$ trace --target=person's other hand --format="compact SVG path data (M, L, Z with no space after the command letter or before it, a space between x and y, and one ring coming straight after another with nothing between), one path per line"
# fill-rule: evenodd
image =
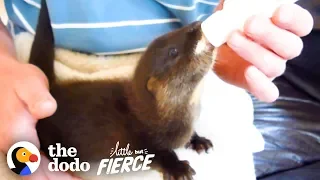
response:
M39 142L35 126L38 120L52 115L55 111L57 107L56 102L49 92L47 79L40 69L30 64L22 64L16 61L14 58L6 56L2 54L0 57L1 64L0 69L0 138L1 136L0 145L0 154L6 154L9 148L15 143L19 141L28 141L34 143L39 149ZM39 180L59 179L68 180L73 178L70 175L65 173L52 173L48 172L47 164L50 162L42 155L39 169L31 175L22 179Z
M272 80L285 72L286 65L286 61L294 58L300 55L303 47L303 43L300 37L305 36L311 32L313 25L313 18L309 12L296 4L286 4L277 9L272 18L268 18L263 16L257 15L253 16L246 21L243 32L236 31L231 35L226 44L219 47L216 62L214 66L214 70L220 78L226 82L245 89L251 93L257 98L262 101L269 102L273 102L278 98L279 94L277 87L273 84ZM222 0L216 10L221 10L223 7L223 0Z

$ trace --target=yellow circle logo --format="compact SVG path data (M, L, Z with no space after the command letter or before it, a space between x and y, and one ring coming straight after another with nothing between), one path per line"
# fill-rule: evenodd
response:
M36 146L29 142L23 141L21 142L15 143L9 150L7 154L7 163L10 169L17 174L21 176L26 176L31 174L37 170L40 164L40 162L41 158L40 153Z

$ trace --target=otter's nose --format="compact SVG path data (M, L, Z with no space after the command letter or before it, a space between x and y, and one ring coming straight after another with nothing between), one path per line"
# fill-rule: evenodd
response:
M199 29L200 31L201 25L201 21L198 21L191 23L188 30L189 33L193 33L198 31Z

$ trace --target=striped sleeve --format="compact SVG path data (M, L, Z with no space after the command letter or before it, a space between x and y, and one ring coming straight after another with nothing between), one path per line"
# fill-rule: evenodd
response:
M212 14L216 6L218 5L219 1L217 0L186 0L182 1L174 0L154 0L164 6L166 8L179 19L183 25L186 25L191 23L195 21L202 21Z
M197 20L203 20L212 13L218 0L118 0L47 0L48 7L54 33L56 46L77 51L102 55L107 55L128 53L144 51L150 42L157 37ZM5 0L6 9L9 17L9 27L12 32L18 33L21 31L26 31L34 34L38 18L40 7L40 0Z

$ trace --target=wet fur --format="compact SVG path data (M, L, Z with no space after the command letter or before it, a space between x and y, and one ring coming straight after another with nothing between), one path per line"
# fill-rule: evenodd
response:
M42 149L48 157L48 145L59 143L66 147L76 147L80 161L96 162L108 157L111 150L119 140L121 146L130 143L131 149L148 149L149 153L153 153L157 155L153 163L153 168L159 168L170 176L176 179L183 177L192 178L192 168L187 164L179 160L173 149L184 146L190 141L194 134L193 123L199 114L198 99L198 89L204 76L211 68L213 60L212 54L213 48L209 46L201 53L197 55L193 53L197 43L202 39L199 21L160 37L153 41L141 58L131 81L113 79L92 81L78 81L59 83L55 81L53 62L54 58L54 39L46 4L43 0L35 38L30 57L30 63L39 67L47 75L50 86L50 92L57 102L58 108L54 115L39 121L36 126ZM178 50L178 56L171 57L170 53L174 48ZM58 159L69 162L74 159Z

